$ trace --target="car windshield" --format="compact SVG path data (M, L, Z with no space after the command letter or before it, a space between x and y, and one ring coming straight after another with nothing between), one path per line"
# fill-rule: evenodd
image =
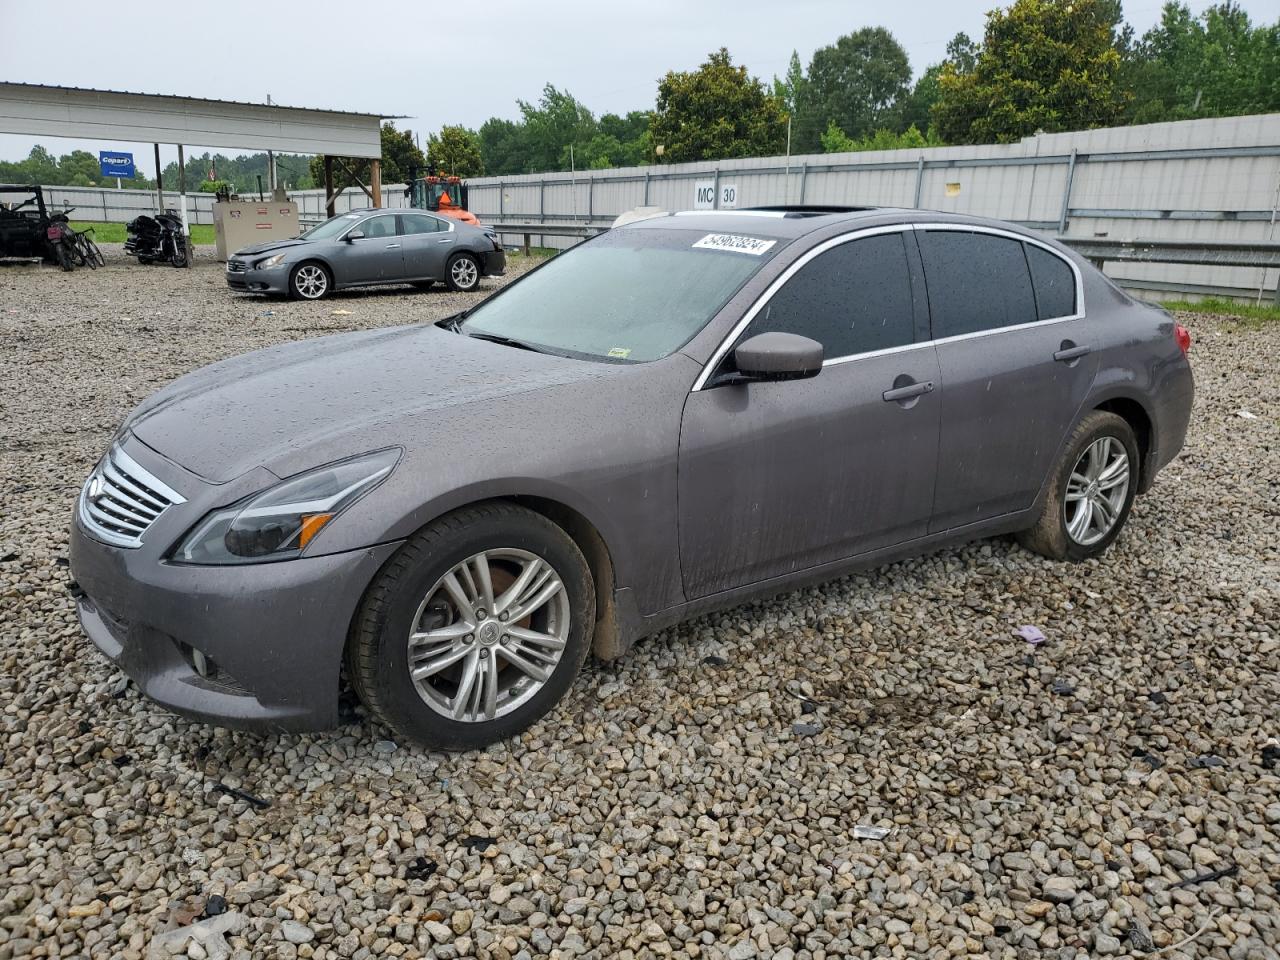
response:
M320 224L301 234L302 239L315 240L331 239L343 233L361 219L362 214L346 214L334 217Z
M513 340L547 352L618 362L651 361L667 356L688 342L748 279L782 247L780 241L735 234L717 234L679 229L636 228L613 230L560 255L473 310L460 328L462 333Z

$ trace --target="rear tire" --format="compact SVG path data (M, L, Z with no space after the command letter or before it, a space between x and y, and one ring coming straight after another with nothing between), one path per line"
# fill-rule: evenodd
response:
M472 750L518 734L550 711L569 689L590 648L595 619L595 592L591 571L574 541L547 517L508 503L497 502L465 508L438 519L411 538L391 559L372 583L358 612L348 650L348 673L359 696L370 712L404 739L430 749Z
M446 281L450 290L458 292L471 292L477 289L480 283L481 273L479 262L471 253L460 253L455 255L449 260L446 275Z
M1125 420L1113 413L1095 410L1083 417L1073 430L1065 449L1053 471L1048 492L1035 525L1017 535L1019 542L1026 548L1051 559L1080 561L1101 555L1119 535L1129 516L1138 486L1140 456L1134 432Z

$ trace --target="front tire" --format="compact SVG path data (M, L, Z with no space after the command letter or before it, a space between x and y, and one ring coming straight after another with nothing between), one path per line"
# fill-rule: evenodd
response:
M1025 547L1050 559L1080 561L1101 555L1119 535L1127 520L1137 491L1140 461L1138 446L1133 430L1124 419L1112 413L1095 410L1083 417L1073 430L1064 452L1054 469L1050 487L1036 524L1018 535L1019 542Z
M293 268L290 275L289 292L291 298L298 300L319 300L327 296L332 287L332 280L325 266L315 262L305 262Z
M450 290L460 292L471 292L478 288L480 282L481 274L479 263L475 257L468 253L459 253L449 260L447 272L447 283Z
M580 549L562 529L540 514L501 502L466 508L440 518L411 538L378 574L361 605L348 649L348 670L357 692L369 711L406 740L427 748L458 750L476 749L521 732L548 712L568 691L590 647L595 617L594 579Z

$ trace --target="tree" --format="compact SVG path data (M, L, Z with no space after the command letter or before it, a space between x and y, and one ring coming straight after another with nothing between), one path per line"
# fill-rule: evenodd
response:
M1159 25L1124 50L1123 76L1134 95L1127 118L1136 123L1280 111L1280 24L1254 27L1246 13L1234 2L1223 2L1209 8L1197 19L1183 3L1166 3Z
M880 128L898 128L901 102L908 96L912 70L906 52L889 31L882 27L869 27L841 37L833 45L821 48L814 53L805 82L798 90L797 119L793 127L793 140L801 150L816 149L825 126L833 122L854 137L863 137Z
M495 117L488 120L480 127L479 136L483 161L489 175L504 175L524 173L525 151L523 137L523 126L512 121Z
M958 62L946 62L939 77L939 96L931 111L941 137L951 143L1011 142L1040 131L1078 130L1113 124L1120 120L1127 97L1117 82L1120 64L1115 35L1117 6L1104 0L1018 0L1009 8L988 13L984 42L972 70L965 71Z
M381 127L381 179L384 184L405 183L409 181L411 171L425 171L426 158L416 144L411 130L399 131L393 122L388 121ZM370 160L347 158L340 163L335 160L333 167L334 189L338 190L357 185L357 179L368 188L371 180ZM309 168L312 179L318 186L324 186L323 160L319 155L310 159Z
M442 126L440 133L428 135L427 161L436 167L439 172L461 177L483 176L485 170L482 154L482 147L479 135L474 131L462 126Z
M785 143L786 124L781 102L766 90L759 79L749 76L745 67L734 67L728 49L721 48L694 72L668 72L660 82L656 106L650 122L650 131L654 143L664 147L663 160L677 162L769 155L781 152Z
M923 135L915 125L910 126L906 131L900 134L887 129L876 130L872 135L859 139L850 138L832 121L821 138L823 150L828 153L879 150L897 150L942 145L932 136Z
M775 76L773 82L773 92L775 97L781 101L785 113L794 120L803 91L806 84L806 77L797 51L793 50L785 77L781 79Z

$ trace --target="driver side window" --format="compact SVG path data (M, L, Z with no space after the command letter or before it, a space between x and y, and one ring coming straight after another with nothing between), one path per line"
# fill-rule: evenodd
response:
M910 272L902 233L898 232L861 238L838 245L811 260L768 300L738 341L771 330L803 335L823 344L826 361L914 343L914 320Z

